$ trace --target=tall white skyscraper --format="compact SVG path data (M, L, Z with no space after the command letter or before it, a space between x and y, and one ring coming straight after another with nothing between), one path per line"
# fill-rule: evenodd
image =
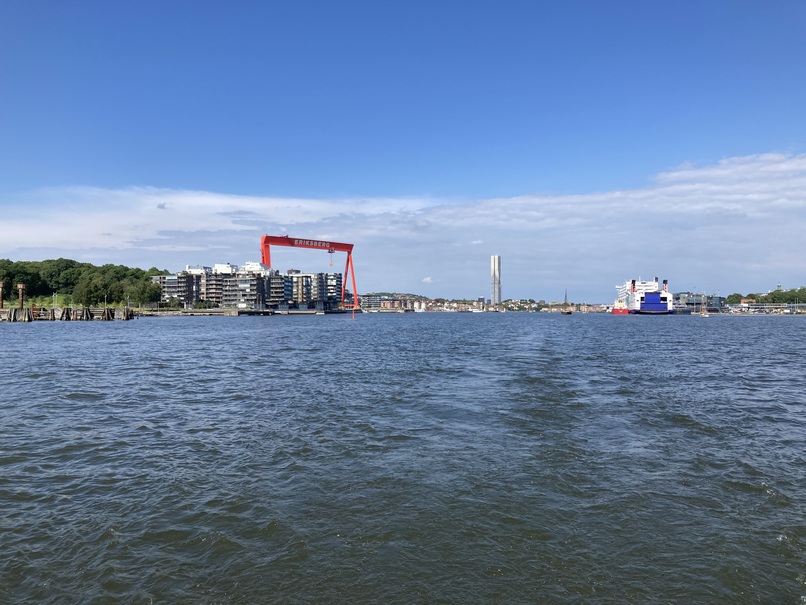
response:
M491 296L490 300L492 305L497 305L501 303L501 258L497 255L493 255L491 258Z

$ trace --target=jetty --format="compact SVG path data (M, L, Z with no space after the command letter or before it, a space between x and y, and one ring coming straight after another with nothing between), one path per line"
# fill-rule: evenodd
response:
M98 321L129 320L134 318L134 310L128 307L120 307L116 308L108 307L93 308L85 307L72 308L68 307L55 308L42 308L34 306L19 308L0 308L0 322L64 321Z
M129 320L134 317L133 309L127 306L123 307L110 307L106 305L100 308L82 307L73 308L69 307L42 307L32 304L25 306L25 295L27 286L23 283L16 284L18 295L18 302L17 307L5 308L3 296L4 282L0 281L0 322L66 321L111 321L115 319ZM54 292L54 304L57 297Z

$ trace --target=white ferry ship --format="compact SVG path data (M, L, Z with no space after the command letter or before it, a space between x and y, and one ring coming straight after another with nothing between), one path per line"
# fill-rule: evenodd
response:
M618 294L613 309L614 314L624 313L623 308L630 314L670 314L674 313L673 297L668 290L668 282L664 279L661 286L657 277L653 281L629 280L622 285L615 286Z

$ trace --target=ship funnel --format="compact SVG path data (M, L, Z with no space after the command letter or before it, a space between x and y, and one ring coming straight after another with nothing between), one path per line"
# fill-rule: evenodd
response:
M636 281L634 278L631 283L631 290L632 292L636 292Z
M668 281L669 280L665 279L663 281L663 290L664 292L668 292Z

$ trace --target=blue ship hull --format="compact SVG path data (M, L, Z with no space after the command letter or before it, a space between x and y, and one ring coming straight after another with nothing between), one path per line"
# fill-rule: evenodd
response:
M659 315L674 314L673 298L668 289L668 283L665 279L661 285L656 277L654 281L631 280L626 282L621 286L617 286L618 295L617 302L614 306L614 311L620 301L622 313L626 311L630 314L646 314Z
M674 309L670 307L668 296L665 292L646 292L640 304L639 309L630 311L637 314L672 314Z

